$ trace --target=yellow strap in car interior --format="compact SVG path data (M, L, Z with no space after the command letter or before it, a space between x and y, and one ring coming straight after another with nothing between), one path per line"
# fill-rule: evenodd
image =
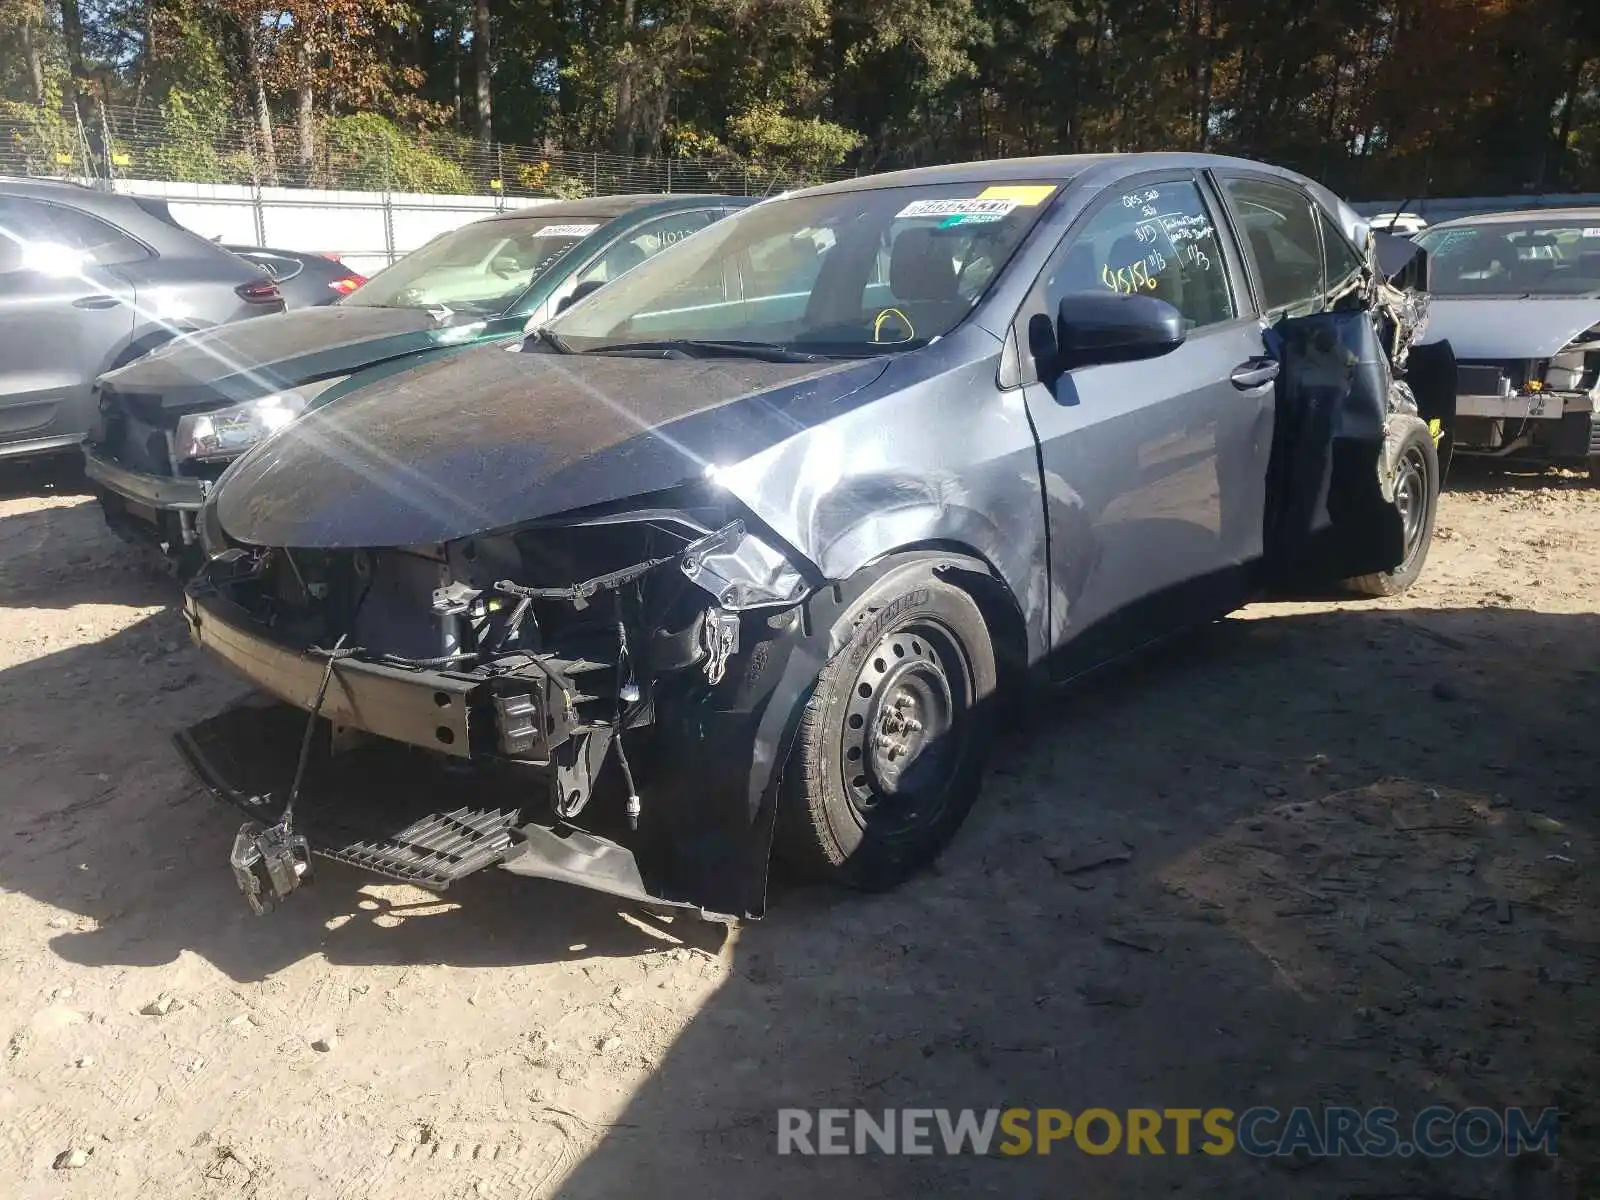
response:
M874 343L881 343L880 335L882 327L885 321L892 316L897 317L905 324L908 334L907 338L897 340L906 341L913 340L916 336L913 324L903 312L896 308L886 308L880 312L874 322L872 338Z

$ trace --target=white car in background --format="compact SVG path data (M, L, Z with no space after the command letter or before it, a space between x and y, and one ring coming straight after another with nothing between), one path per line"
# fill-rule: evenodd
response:
M1441 222L1414 240L1427 252L1430 301L1426 340L1449 340L1458 363L1454 451L1460 453L1586 468L1590 478L1600 482L1600 207L1503 212Z
M1370 220L1371 226L1375 231L1409 237L1428 229L1428 223L1419 215L1407 212L1384 212L1373 215Z

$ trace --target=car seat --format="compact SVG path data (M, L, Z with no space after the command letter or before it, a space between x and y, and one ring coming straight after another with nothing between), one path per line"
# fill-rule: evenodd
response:
M630 241L620 244L608 253L605 259L607 282L611 281L644 262L648 256L635 242Z
M898 307L911 322L917 337L926 337L945 332L963 316L968 306L959 293L957 272L947 241L930 228L912 228L901 231L891 246L889 270L890 291Z

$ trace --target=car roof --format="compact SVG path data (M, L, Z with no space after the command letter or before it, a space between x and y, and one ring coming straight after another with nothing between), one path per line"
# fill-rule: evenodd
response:
M674 209L700 206L710 202L730 206L747 206L757 198L741 196L689 193L620 195L553 201L508 210L483 219L487 221L570 216L609 220L635 212L654 208L669 211Z
M879 188L1042 179L1066 180L1105 167L1109 175L1150 170L1219 168L1244 169L1275 174L1300 182L1311 182L1294 172L1265 163L1219 155L1181 152L1135 153L1059 155L984 160L909 169L853 178L806 189L806 194L830 194ZM1109 170L1121 166L1122 171Z
M1429 232L1467 225L1510 223L1547 220L1556 222L1565 221L1588 220L1600 223L1600 207L1573 207L1559 208L1547 207L1494 212L1471 216L1459 217L1429 225Z
M0 193L17 197L60 202L87 209L123 213L135 205L133 198L68 180L43 179L0 176Z
M165 199L113 192L69 180L22 178L0 176L0 195L55 203L78 209L101 218L155 247L163 255L209 253L196 247L205 246L218 253L222 252L206 239L183 226L170 215Z

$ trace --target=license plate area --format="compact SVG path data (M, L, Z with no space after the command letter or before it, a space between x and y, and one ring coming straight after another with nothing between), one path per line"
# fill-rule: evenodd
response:
M1457 415L1463 417L1510 418L1517 419L1560 419L1564 411L1564 397L1551 393L1538 393L1530 395L1495 396L1489 395L1459 395L1457 402Z

